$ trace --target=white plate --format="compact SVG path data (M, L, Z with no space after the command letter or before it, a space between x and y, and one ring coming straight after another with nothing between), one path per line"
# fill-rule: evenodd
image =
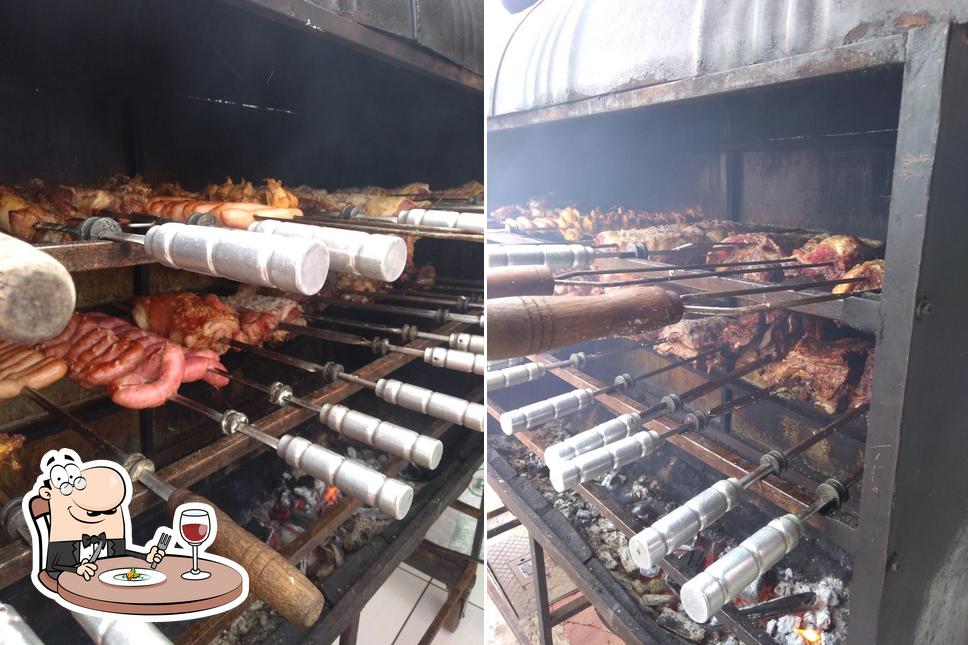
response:
M124 577L130 570L130 568L118 568L103 572L97 577L100 581L112 585L126 587L136 587L156 585L162 582L166 579L166 575L159 571L150 569L147 565L143 568L137 567L136 570L140 575L139 579L133 580L128 580Z

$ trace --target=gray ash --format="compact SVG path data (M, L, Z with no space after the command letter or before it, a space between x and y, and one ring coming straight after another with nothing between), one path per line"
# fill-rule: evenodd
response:
M686 641L710 645L738 645L739 641L714 619L704 626L691 621L682 610L678 597L668 586L662 573L641 571L631 558L626 536L574 491L559 493L551 486L546 465L514 437L491 434L487 440L576 528L599 560L638 602L643 611L654 618L658 624ZM815 591L818 600L810 610L775 619L759 621L758 625L778 642L787 645L805 645L806 641L794 629L816 628L822 635L822 645L838 645L845 641L847 616L847 588L843 581L849 577L849 561L831 555L817 560L817 549L802 548L790 554L784 562L796 566L792 569L772 570L746 590L736 605L752 604L805 591ZM715 481L708 472L681 461L653 455L602 478L599 483L645 526L679 506L668 495L686 499ZM753 507L740 510L702 533L678 553L693 552L701 570L768 520L770 516ZM572 435L557 421L531 431L537 443L548 446ZM810 579L800 572L810 572Z

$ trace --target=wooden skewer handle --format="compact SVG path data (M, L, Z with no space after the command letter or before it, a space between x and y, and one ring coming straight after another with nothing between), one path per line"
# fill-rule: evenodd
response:
M527 266L497 267L489 269L487 273L487 292L488 298L500 298L525 295L553 295L555 286L554 277L551 269L543 265L529 265Z
M217 533L214 541L209 548L213 553L235 561L248 572L250 591L287 619L304 626L311 626L320 617L325 600L319 589L275 550L254 537L208 500L185 489L176 489L168 501L169 512L173 514L179 505L186 502L196 502L208 504L214 508L217 520Z
M0 339L23 344L33 344L51 338L64 330L75 307L76 295L72 277L62 264L46 253L16 238L0 233Z
M492 360L529 355L594 339L643 333L679 321L683 313L683 306L677 295L657 287L634 287L612 291L602 295L582 297L572 296L532 296L501 298L488 301L487 310L488 344L488 359Z

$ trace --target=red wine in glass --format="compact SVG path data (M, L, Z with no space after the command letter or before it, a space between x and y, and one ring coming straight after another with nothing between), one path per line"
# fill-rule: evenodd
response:
M182 512L179 518L179 529L182 537L192 548L192 569L182 574L182 578L190 580L201 580L210 577L210 572L199 570L198 565L198 548L209 535L210 525L209 513L203 509L189 509Z

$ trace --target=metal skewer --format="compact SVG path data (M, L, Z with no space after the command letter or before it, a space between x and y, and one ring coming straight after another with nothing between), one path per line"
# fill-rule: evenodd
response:
M455 298L439 297L431 295L421 295L407 294L391 291L376 292L347 289L341 289L340 293L359 295L388 300L426 304L441 305L452 307L462 314L469 308L483 309L484 305L480 302L473 302L465 296L459 296Z
M249 424L247 416L232 409L223 413L181 395L175 394L168 399L219 423L223 433L227 435L238 433L243 434L273 448L286 463L329 485L337 487L343 492L383 511L396 519L404 518L412 505L413 491L411 487L398 480L390 478L360 462L356 462L301 437L285 434L278 438L263 432Z
M527 362L522 358L489 362L486 373L486 385L488 391L493 391L524 383L536 381L545 376L549 370L571 367L580 368L584 367L588 362L611 356L622 354L644 348L644 344L640 343L629 347L625 347L589 354L582 352L572 353L568 359L546 364Z
M329 403L320 406L295 396L290 386L276 381L269 386L210 367L209 371L266 394L270 402L281 407L291 405L315 412L322 423L333 430L350 438L426 468L435 469L439 464L444 446L441 441L420 434L409 429L343 406Z
M686 421L673 427L660 431L646 430L630 434L626 437L581 454L569 460L560 460L549 466L551 483L557 491L562 492L587 481L595 479L652 453L669 437L687 432L703 430L710 421L742 409L772 395L778 386L772 386L726 403L704 412L690 410L686 416Z
M506 297L489 300L487 316L489 330L488 355L491 360L530 355L599 338L636 335L679 322L685 314L737 316L762 311L781 310L805 305L854 297L864 292L831 293L803 298L799 297L735 307L710 306L693 304L696 300L739 297L776 292L794 293L805 289L866 282L866 277L831 280L799 282L715 292L700 292L680 294L652 285L611 290L601 295L584 297L566 296L538 296Z
M680 595L684 609L691 619L700 623L704 622L796 547L804 535L806 521L815 514L832 512L841 506L849 497L849 490L862 476L862 470L856 472L843 482L836 479L829 479L817 486L816 501L798 514L788 514L775 519L731 550L682 586Z
M485 373L486 361L483 355L442 347L433 347L421 349L391 344L388 339L379 337L368 339L356 335L283 322L279 322L278 329L293 333L340 343L370 348L374 353L381 356L391 352L420 357L424 362L435 367L482 375Z
M715 348L698 354L694 357L677 361L654 370L632 377L628 374L619 375L613 384L599 388L579 388L553 397L504 412L500 417L500 425L505 434L513 434L520 431L534 428L550 421L574 414L594 404L598 395L619 391L624 391L638 383L676 368L710 356L719 352L721 348Z
M484 336L461 333L454 333L447 335L420 331L415 325L405 324L400 327L396 327L374 323L333 317L306 315L305 317L310 320L365 329L387 333L398 334L406 343L418 339L423 339L449 343L449 347L476 354L483 354L486 349Z
M681 546L692 540L701 531L715 523L724 515L738 505L744 492L753 484L771 475L780 475L788 468L789 460L801 454L814 445L826 439L852 421L866 412L869 406L865 403L847 412L794 445L782 451L773 450L763 455L760 460L760 466L740 479L732 478L719 481L658 520L649 527L639 532L629 540L630 553L637 564L643 568L657 567L661 560Z
M680 267L666 270L683 272L678 274L647 278L612 281L592 281L555 278L555 284L574 286L597 286L605 288L612 287L655 284L667 282L683 281L699 278L749 274L792 269L801 269L833 266L829 261L824 263L796 264L778 264L730 269L719 271L705 271L705 266L699 266L687 268ZM626 273L621 270L615 270L615 273Z
M703 249L726 247L748 247L750 243L730 242L688 243L669 250L650 250L642 241L627 244L625 250L617 251L603 251L596 247L579 244L543 244L487 245L488 267L499 267L533 265L543 265L553 269L588 267L597 260L608 258L628 258L647 259L653 256L662 256Z
M332 362L323 365L307 361L235 340L224 340L232 347L312 373L320 374L329 382L341 380L363 386L374 391L377 397L389 403L415 411L478 431L483 431L486 411L483 405L393 379L382 378L375 382L343 371L343 366Z
M776 356L771 353L680 394L667 394L660 402L641 411L621 415L571 437L564 441L550 446L545 450L544 459L549 468L556 469L562 464L589 452L602 449L610 444L629 437L645 423L665 414L678 412L684 408L685 403L695 400L728 384L776 360Z
M325 298L315 298L315 301L329 305L346 308L402 315L435 320L440 323L451 322L457 322L476 325L483 327L484 323L484 316L454 313L444 309L433 310L373 303L365 303L339 299Z
M796 263L797 259L793 257L785 257L787 258L758 260L726 262L690 265L635 266L626 268L613 268L591 269L568 272L558 275L555 279L568 279L581 276L610 274L615 273L646 273L684 270L702 270L714 268L723 268L746 267L764 265L763 271L774 270L776 265ZM830 266L834 263L819 263L814 266Z

